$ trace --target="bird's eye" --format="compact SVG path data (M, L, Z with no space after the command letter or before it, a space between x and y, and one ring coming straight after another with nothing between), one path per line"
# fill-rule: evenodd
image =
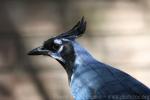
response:
M60 45L58 44L53 44L52 47L53 52L54 51L58 51L60 47Z

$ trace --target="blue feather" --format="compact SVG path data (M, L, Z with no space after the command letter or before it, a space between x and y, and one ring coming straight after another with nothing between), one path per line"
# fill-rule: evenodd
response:
M73 95L76 100L105 100L103 99L110 100L116 100L122 97L126 98L128 100L133 99L135 100L139 98L142 99L144 98L141 96L149 96L150 94L150 89L144 85L140 82L135 79L131 76L126 73L114 68L110 66L100 62L96 60L83 48L77 42L73 41L72 43L74 48L76 57L75 62L73 66L73 72L71 78L70 85L72 92Z

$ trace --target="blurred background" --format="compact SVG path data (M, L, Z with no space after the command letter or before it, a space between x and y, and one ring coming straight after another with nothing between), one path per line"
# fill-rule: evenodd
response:
M46 40L51 37L61 33L70 29L83 15L87 21L87 27L86 34L78 40L95 58L101 61L111 65L128 73L142 82L150 88L150 0L21 0L1 0L0 3L0 100L72 100L68 84L67 76L64 70L58 62L48 57L40 56L33 57L27 56L27 52L36 47L40 45Z

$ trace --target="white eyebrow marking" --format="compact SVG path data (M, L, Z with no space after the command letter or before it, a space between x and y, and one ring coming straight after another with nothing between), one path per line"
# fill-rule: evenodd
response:
M54 43L61 44L62 44L62 41L58 39L56 39L55 38Z

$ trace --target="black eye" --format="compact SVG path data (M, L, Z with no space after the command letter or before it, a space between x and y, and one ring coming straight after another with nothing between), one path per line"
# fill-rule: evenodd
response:
M60 47L60 45L58 44L53 44L52 47L53 52L54 51L58 51Z

